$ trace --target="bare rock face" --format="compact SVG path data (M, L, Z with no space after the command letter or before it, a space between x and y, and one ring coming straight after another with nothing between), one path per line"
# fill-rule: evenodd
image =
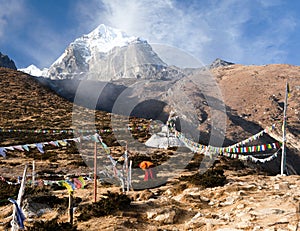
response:
M0 67L11 68L9 69L17 70L17 69L13 60L11 59L6 55L5 55L0 52Z
M62 61L58 63L54 63L49 69L48 74L51 79L81 79L88 70L88 63L84 60L82 50L78 48L72 44L65 50L65 57Z
M123 47L116 47L108 53L102 53L92 57L89 63L89 72L86 77L86 79L91 79L95 80L108 81L121 79L125 78L144 79L154 79L157 75L156 73L166 69L166 65L153 51L150 45L146 42L139 42Z
M65 50L66 55L61 62L55 63L49 68L49 77L52 79L68 79L108 81L121 79L122 78L149 79L153 79L156 75L156 73L161 71L166 66L154 52L149 44L145 42L137 42L124 47L116 47L107 53L101 52L93 54L87 47L72 45ZM91 58L87 60L84 55L86 53L91 54Z

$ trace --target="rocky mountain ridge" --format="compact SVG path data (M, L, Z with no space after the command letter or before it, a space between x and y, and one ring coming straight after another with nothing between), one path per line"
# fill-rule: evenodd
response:
M3 54L0 52L0 67L11 68L9 69L17 70L16 66L13 60L8 57L7 55Z

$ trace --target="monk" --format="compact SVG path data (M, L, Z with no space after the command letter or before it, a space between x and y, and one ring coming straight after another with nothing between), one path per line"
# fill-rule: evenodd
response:
M144 181L146 181L156 179L156 173L154 167L155 167L153 163L149 161L142 161L139 165L140 168L145 171Z

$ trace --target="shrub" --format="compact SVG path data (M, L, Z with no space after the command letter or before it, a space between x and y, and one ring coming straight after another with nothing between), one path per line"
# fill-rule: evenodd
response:
M121 209L123 209L130 205L131 201L131 200L128 196L124 194L115 193L108 192L108 193L103 195L106 197L101 198L100 201L90 204L79 206L79 212L81 213L78 218L79 221L86 221L92 218L93 217L99 217L109 215Z
M67 222L63 222L59 223L56 218L51 220L47 221L38 221L34 222L32 227L28 227L27 230L32 231L54 231L52 230L59 231L75 231L77 230L77 226L73 226L69 223Z
M184 176L180 177L180 180L185 180L195 185L199 185L204 187L206 188L210 188L220 186L224 186L227 182L225 174L224 176L224 171L221 169L210 169L203 174L196 173L196 174L189 176Z
M5 183L7 182L0 181L0 206L5 205L11 203L8 200L8 198L12 198L16 199L18 194L19 189L19 185L12 185Z

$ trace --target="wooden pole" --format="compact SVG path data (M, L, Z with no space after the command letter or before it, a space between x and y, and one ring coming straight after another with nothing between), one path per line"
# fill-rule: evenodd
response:
M129 192L130 185L129 184L129 168L128 164L129 166L128 159L128 153L129 155L128 150L128 143L126 140L126 146L125 155L125 159L124 163L125 167L125 176L127 177L123 177L126 179L127 192Z
M94 146L94 202L97 202L97 144L95 141Z
M129 174L128 179L129 177L128 181L129 183L129 187L132 188L131 180L132 176L132 160L130 160L129 167Z
M68 206L69 214L69 222L72 226L73 224L73 192L70 192L69 195L69 208Z
M33 159L32 168L32 185L34 188L35 184L35 162Z
M18 205L21 209L22 197L24 193L25 183L26 179L27 167L28 167L26 163L25 168L23 174L23 176L20 188L18 193L17 202ZM16 219L16 209L14 205L14 207L12 216L12 220L11 224L12 226L11 230L14 231L18 230L19 227L18 227Z
M284 172L286 168L286 123L287 115L286 117L287 111L287 107L288 93L288 81L286 84L285 98L284 105L283 126L282 127L283 134L282 143L282 150L281 167L281 175L284 175Z

